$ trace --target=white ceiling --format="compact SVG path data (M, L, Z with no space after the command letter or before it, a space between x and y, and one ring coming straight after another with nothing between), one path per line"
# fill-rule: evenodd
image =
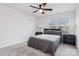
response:
M47 15L51 15L55 13L64 12L70 11L75 9L76 4L74 3L49 3L44 7L48 8L52 8L54 10L52 11L45 11L45 14L44 15L39 12L39 11L35 13L33 13L33 11L37 10L28 6L32 5L37 6L40 4L38 3L5 3L1 5L5 5L11 8L13 8L24 13L32 15L38 17Z

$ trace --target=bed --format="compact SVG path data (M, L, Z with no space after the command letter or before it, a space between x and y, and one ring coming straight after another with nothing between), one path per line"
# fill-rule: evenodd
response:
M61 39L61 33L62 35L61 30L62 29L44 29L44 34L39 35L35 36L29 38L28 42L27 42L29 47L31 47L41 51L45 53L48 53L53 56L55 55L56 50L58 47L60 43Z

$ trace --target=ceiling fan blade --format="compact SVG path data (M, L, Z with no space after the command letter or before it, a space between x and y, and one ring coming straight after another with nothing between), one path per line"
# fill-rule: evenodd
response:
M30 7L38 9L40 9L40 8L30 5Z
M40 10L37 10L32 13L34 13Z
M41 6L43 5L39 5L40 10L41 8Z
M43 5L42 3L43 7L45 7L47 3L43 3Z
M46 8L45 10L45 8L42 10L48 11L52 11L54 9L50 9Z
M41 8L45 7L47 3L43 3L39 5L39 8Z

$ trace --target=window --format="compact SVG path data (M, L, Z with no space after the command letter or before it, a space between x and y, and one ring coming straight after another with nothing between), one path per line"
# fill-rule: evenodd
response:
M51 19L47 22L49 22L49 25L63 25L69 22L69 16L63 16L65 17L60 17L52 19Z

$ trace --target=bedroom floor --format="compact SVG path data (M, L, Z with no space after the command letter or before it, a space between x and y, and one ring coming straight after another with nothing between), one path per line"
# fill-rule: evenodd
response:
M44 53L40 51L27 46L26 42L22 42L24 43L16 44L16 45L3 48L0 48L0 56L51 56L48 54ZM57 56L77 56L78 55L77 52L76 48L70 45L62 44L61 43L57 50L55 54Z
M75 46L65 44L61 44L58 48L55 54L57 56L78 56L78 52L76 48L77 47L73 47Z
M51 56L48 54L46 54L42 52L39 50L37 50L33 48L27 46L27 42L22 42L24 43L15 44L17 45L9 46L4 48L0 48L0 56Z

